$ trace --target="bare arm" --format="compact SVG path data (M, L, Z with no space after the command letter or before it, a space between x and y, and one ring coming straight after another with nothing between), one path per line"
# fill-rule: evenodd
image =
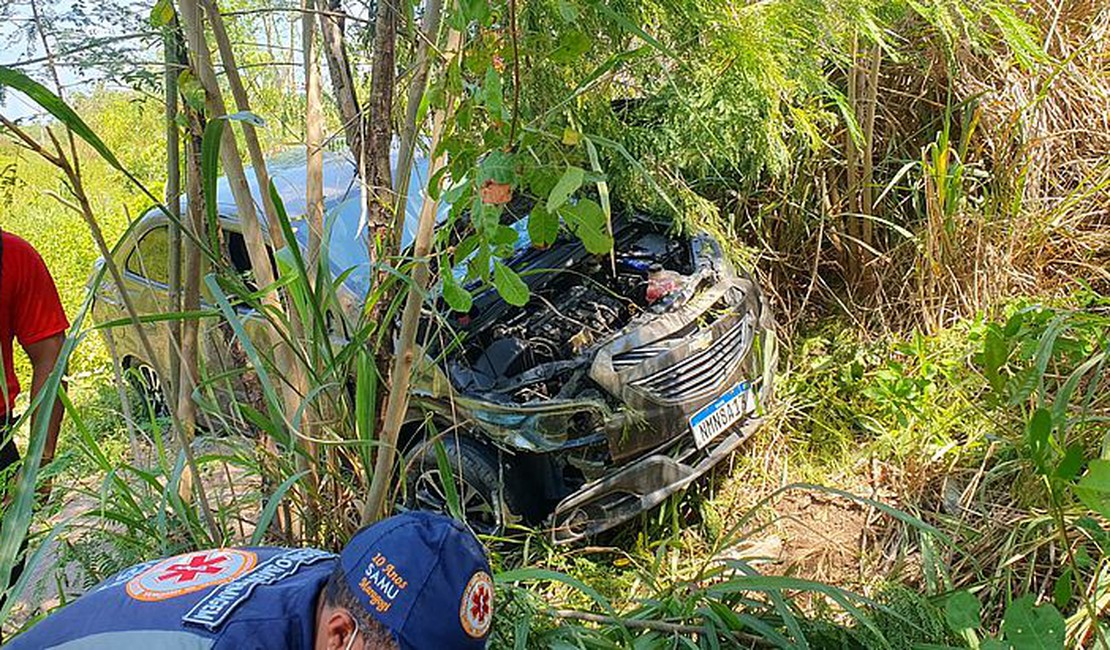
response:
M45 385L50 374L54 369L60 355L64 339L62 333L52 337L24 346L33 368L31 391L32 403ZM55 451L64 409L60 400L55 400L52 409L43 404L32 416L32 431L36 431L35 426L42 413L50 413L42 462L47 463L53 459Z

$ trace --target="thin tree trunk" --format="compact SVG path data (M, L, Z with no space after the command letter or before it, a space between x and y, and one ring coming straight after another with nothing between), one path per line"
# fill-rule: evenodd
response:
M386 497L391 486L399 434L408 406L408 395L416 351L415 341L421 313L430 278L429 256L432 249L437 203L430 192L425 194L421 210L414 244L412 282L409 286L401 319L400 332L396 341L391 374L391 386L387 397L372 481L362 517L363 526L384 516L387 510ZM430 149L435 151L453 107L454 97L449 95L446 106L434 114ZM461 34L453 28L449 33L445 55L448 63L456 56L461 42ZM446 165L446 155L442 152L430 162L429 179L436 178L438 171Z
M342 121L347 144L359 169L363 169L362 164L364 157L362 130L358 99L345 46L343 9L340 0L316 0L315 6L319 13L324 46L323 51L326 59L332 86Z
M442 10L442 0L427 0L421 31L415 53L416 69L409 87L406 102L406 115L400 131L400 144L399 159L394 180L394 188L396 196L394 206L394 221L392 241L397 245L401 243L406 217L407 199L410 188L411 170L415 154L416 138L419 132L417 117L422 98L425 94L430 63L429 50L436 42Z
M177 81L179 57L176 22L164 28L164 52L165 60L164 83L165 89L166 173L165 202L172 217L169 227L169 299L168 312L181 312L181 252L182 240L180 222L180 203L181 189L179 135L177 123L178 110ZM176 351L180 349L182 330L180 320L172 319L166 324L170 331L171 348ZM181 371L181 357L171 353L169 374L174 380L166 385L171 392Z
M367 207L367 223L370 229L370 256L372 261L378 260L381 253L392 251L392 188L390 154L393 133L392 121L393 94L395 82L395 55L397 20L398 13L394 2L378 2L377 7L370 94L367 104L368 112L366 130L367 141L365 149L367 159L362 166L365 170L363 181L370 193Z

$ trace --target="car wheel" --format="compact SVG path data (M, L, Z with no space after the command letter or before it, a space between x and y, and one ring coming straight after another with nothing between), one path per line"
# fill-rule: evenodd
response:
M145 362L132 360L128 365L128 378L142 401L139 406L146 408L152 408L155 417L169 417L170 411L163 383L154 368Z
M477 534L500 535L508 522L518 520L520 510L516 507L517 497L513 489L515 483L511 478L510 468L501 466L496 453L469 439L450 436L441 440L450 469L450 476L444 476L441 470L435 442L426 441L419 444L406 455L404 505L405 509L435 511L451 515L448 485L453 484L459 508L465 521Z

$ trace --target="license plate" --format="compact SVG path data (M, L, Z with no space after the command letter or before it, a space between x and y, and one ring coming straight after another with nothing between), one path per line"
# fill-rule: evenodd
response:
M742 417L754 408L754 400L750 390L750 383L746 381L737 385L690 417L689 421L696 445L699 449L704 447L712 440Z

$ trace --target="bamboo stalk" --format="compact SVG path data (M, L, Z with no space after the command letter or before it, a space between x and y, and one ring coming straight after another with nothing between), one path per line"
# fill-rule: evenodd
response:
M853 137L851 127L845 130L846 145L845 150L846 159L848 215L845 221L848 237L845 247L847 272L850 282L858 277L859 259L859 246L854 242L858 239L857 220L855 216L859 211L858 189L859 183L857 164L857 145ZM851 49L851 64L848 71L847 92L847 99L851 112L851 117L858 122L858 34L853 34Z
M187 215L182 225L190 235L184 243L183 252L183 277L182 306L186 311L193 312L200 309L201 255L197 242L203 241L205 200L201 188L200 137L194 133L188 138L186 146L186 188L188 199ZM197 420L197 406L192 394L200 379L199 368L199 320L191 318L184 321L180 333L180 362L175 380L179 388L176 397L176 410L190 439L195 435ZM187 495L186 484L195 478L190 474L182 477L182 492ZM199 134L199 117L193 112L192 119ZM199 475L195 480L200 481Z
M169 228L169 300L168 311L172 313L181 311L181 250L182 242L180 216L181 177L180 172L180 136L177 124L178 108L177 69L179 58L176 22L164 28L164 80L165 92L166 174L165 203L171 217ZM171 347L176 350L180 348L182 330L180 320L172 319L167 324L170 335ZM174 394L175 383L180 375L180 355L170 354L170 382L168 386L169 394Z
M395 202L394 208L393 242L399 245L402 239L406 216L410 180L415 151L416 137L418 133L417 116L422 97L425 93L430 62L429 49L436 43L442 11L442 0L428 0L422 23L422 35L418 40L415 53L416 69L407 96L405 118L400 131L401 140L398 165L394 179Z
M310 274L315 275L319 264L320 250L323 233L324 206L323 201L322 105L320 77L314 34L315 30L315 16L310 10L314 5L314 0L302 0L303 48L303 58L306 92L305 144L306 148L306 218L309 225L308 267Z

